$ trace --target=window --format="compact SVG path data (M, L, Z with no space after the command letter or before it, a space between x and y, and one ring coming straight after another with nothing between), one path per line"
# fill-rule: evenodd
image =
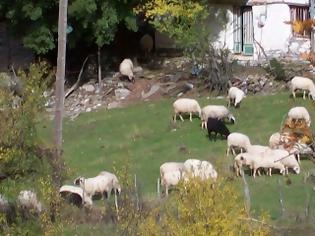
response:
M234 31L234 53L241 53L245 55L253 55L254 48L253 47L253 17L252 8L247 6L245 7L235 7L234 10L233 18L234 25L233 23L234 28L233 33Z
M300 21L304 21L310 19L309 7L307 6L290 6L290 21L293 22ZM308 30L304 30L302 34L302 32L298 33L293 31L293 27L292 30L293 36L300 37L310 37L310 33Z

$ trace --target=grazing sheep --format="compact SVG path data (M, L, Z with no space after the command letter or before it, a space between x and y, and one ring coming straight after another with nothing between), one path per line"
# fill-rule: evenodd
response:
M269 141L269 146L271 149L275 149L279 148L279 147L281 143L281 136L279 132L275 132L277 133L274 133L270 136Z
M128 58L129 59L125 59L120 63L119 70L120 74L123 76L124 76L128 77L129 81L133 82L133 83L135 82L135 78L133 72L133 65L132 61Z
M259 154L263 153L271 148L267 147L269 146L257 145L251 145L247 148L247 152L250 153L255 153Z
M231 87L228 92L228 97L227 95L228 101L228 107L230 107L230 104L233 103L234 103L234 107L239 107L241 102L246 96L244 92L240 89L236 87Z
M268 173L270 177L272 168L277 169L279 169L280 173L283 174L285 173L285 168L283 164L279 161L276 162L274 161L280 158L275 154L270 152L269 154L268 152L268 157L265 156L261 153L245 153L241 154L238 157L241 162L241 163L249 165L250 167L253 171L253 175L254 179L256 177L256 173L259 168L266 168L269 170Z
M201 117L202 125L201 123L202 129L207 128L206 125L206 123L209 117L214 118L216 118L222 120L225 118L227 118L230 122L234 124L235 122L235 118L231 112L225 106L217 105L209 105L204 107L203 107L201 111Z
M140 40L140 47L144 52L145 58L148 58L148 56L152 50L153 48L153 41L152 37L148 34L146 34L142 36Z
M0 193L0 213L6 213L9 209L10 205L9 207L9 203L6 198L4 198Z
M82 188L78 186L64 185L59 189L59 193L64 197L67 197L71 203L72 203L79 207L83 205L92 205L93 203L91 198L85 194Z
M196 159L187 159L184 163L185 170L187 175L192 175L190 176L195 177L199 175L199 170L202 162L200 160Z
M244 134L236 132L232 132L234 133L229 134L227 138L227 151L226 153L228 157L229 155L230 150L231 150L233 155L236 155L234 148L237 147L241 149L241 152L243 152L243 150L247 150L250 145L251 147L251 143L250 140L248 136Z
M252 171L252 162L259 154L250 153L244 152L246 153L241 153L235 156L234 161L234 167L237 176L241 176L241 170L243 166L248 166ZM260 175L260 172L257 173Z
M229 129L226 126L223 121L213 118L208 118L207 125L207 127L209 139L211 139L211 133L214 132L215 134L215 140L218 133L223 137L227 138L227 137L230 133Z
M178 162L165 162L167 163L163 163L160 167L160 172L161 184L164 188L165 186L165 194L168 195L168 190L170 186L175 186L178 184L182 177L185 169L184 163Z
M198 102L194 99L186 98L179 98L181 99L177 99L173 104L174 112L174 119L173 117L174 122L176 122L176 118L177 114L178 114L181 120L184 121L183 116L182 118L181 113L189 113L190 117L190 121L192 121L192 114L194 113L198 113L199 117L201 117L201 109Z
M206 161L202 161L197 159L189 159L184 162L185 170L186 172L184 177L185 177L187 181L187 177L191 176L192 177L200 177L202 181L210 178L214 180L218 179L217 178L217 173L213 166L210 162Z
M39 202L37 198L36 193L33 192L28 190L24 190L20 192L17 199L17 203L20 208L24 210L32 212L38 214L42 211L42 206L41 202Z
M214 180L216 180L218 176L218 175L215 169L211 163L207 161L202 161L201 164L199 173L199 177L203 180L206 180L210 178Z
M290 168L297 174L301 173L300 172L300 168L299 164L294 155L295 154L291 154L287 151L282 149L274 149L270 151L272 152L272 154L275 158L275 162L281 162L285 167L285 174L288 174L288 169ZM267 152L264 155L267 157L265 158L269 158L269 152Z
M115 174L105 171L100 172L98 175L107 176L107 178L112 180L112 189L114 189L119 195L121 192L121 187L117 177ZM109 194L111 191L110 189L110 191Z
M309 113L305 107L294 107L289 110L288 115L289 118L292 118L293 122L295 120L297 121L301 119L301 120L305 120L306 123L310 128L311 120Z
M116 189L119 191L120 186L116 186L114 185L115 181L115 179L106 175L101 175L94 177L90 178L78 177L74 182L75 185L79 185L83 190L87 196L91 198L95 195L98 194L102 194L102 196L109 198L110 192L111 194L112 189Z
M307 90L308 92L308 98L312 97L313 100L315 100L315 86L312 80L308 78L299 76L295 76L291 81L291 91L294 99L295 97L296 99L295 91L299 89L302 90L303 90L303 99L305 99L305 94Z

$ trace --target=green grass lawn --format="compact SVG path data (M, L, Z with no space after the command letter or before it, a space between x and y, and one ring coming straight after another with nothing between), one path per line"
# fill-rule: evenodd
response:
M143 193L147 196L153 196L156 191L156 181L159 175L159 166L163 163L169 161L183 161L190 158L209 160L218 168L218 174L224 170L228 169L228 164L232 163L233 157L225 157L226 145L226 140L209 141L207 133L200 128L200 121L197 117L190 123L188 119L183 122L177 120L175 132L171 120L173 100L164 100L156 102L147 102L120 109L106 110L82 114L75 121L65 120L64 125L64 157L71 173L67 183L71 183L75 177L80 175L90 177L97 175L102 170L112 171L115 161L118 166L128 161L132 166L132 172L137 174L138 183L142 188ZM287 92L279 95L261 96L248 96L242 104L240 109L231 108L237 120L234 125L228 124L230 130L244 133L249 136L253 144L267 145L270 135L275 132L279 131L284 117L290 108L294 106L303 105L310 111L313 123L315 118L314 105L311 101L299 98L294 101ZM256 210L261 209L268 211L273 219L278 218L280 213L279 196L279 188L283 193L285 206L288 214L303 214L307 197L311 196L313 192L311 184L304 184L304 176L307 171L315 171L315 164L307 160L302 160L302 173L298 175L290 174L289 178L275 174L271 177L262 176L255 179L247 175L252 201L252 208ZM226 104L225 99L211 99L199 98L198 100L202 106L210 104ZM51 125L39 130L44 140L51 134ZM242 192L242 181L240 177L235 183L240 186ZM312 208L315 213L315 198L312 202Z

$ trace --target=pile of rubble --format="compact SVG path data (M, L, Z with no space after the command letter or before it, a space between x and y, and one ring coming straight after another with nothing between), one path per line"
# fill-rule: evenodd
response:
M121 107L139 101L144 101L158 99L165 97L178 97L183 95L192 96L195 94L209 96L209 89L205 89L202 85L202 78L192 74L192 65L188 58L181 57L176 58L162 59L144 67L146 68L136 67L134 72L136 79L134 84L120 79L118 73L112 72L108 73L102 81L104 85L100 88L96 80L92 80L73 91L65 100L65 116L75 119L81 112L90 112L97 109L106 107L108 109ZM287 85L285 81L279 81L275 80L274 76L264 71L260 68L260 73L255 73L255 70L249 73L245 71L245 67L240 71L243 73L234 74L230 81L230 85L243 89L245 93L254 94L266 94L275 93L287 89ZM287 74L295 75L300 74L306 71L311 71L310 66L305 63L295 63L293 67L291 62L283 62ZM52 112L55 98L52 95L47 105L47 110Z
M136 67L134 72L136 77L135 83L121 80L118 73L111 72L102 80L102 84L101 88L95 80L92 80L76 89L65 99L65 116L74 119L81 113L86 112L90 112L97 109L106 107L108 109L119 108L134 102L141 101L145 101L157 99L167 96L172 97L181 95L193 89L194 87L194 78L190 83L190 77L189 73L184 72L183 67L185 67L186 60L182 59L175 62L167 60L163 62L162 68L158 70L144 69L140 67ZM53 111L55 102L55 97L52 95L46 105L48 111L53 115ZM162 69L167 66L168 70ZM49 94L53 94L52 90Z

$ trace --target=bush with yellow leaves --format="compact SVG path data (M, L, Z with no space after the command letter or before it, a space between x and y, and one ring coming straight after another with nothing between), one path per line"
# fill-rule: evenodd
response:
M246 212L241 196L237 193L236 188L231 182L225 179L221 179L216 182L202 181L199 179L193 179L186 183L181 183L176 191L174 191L166 201L161 205L152 210L146 219L140 224L139 229L140 235L231 235L268 235L269 228L266 222L267 217L262 217L258 220L250 218Z

